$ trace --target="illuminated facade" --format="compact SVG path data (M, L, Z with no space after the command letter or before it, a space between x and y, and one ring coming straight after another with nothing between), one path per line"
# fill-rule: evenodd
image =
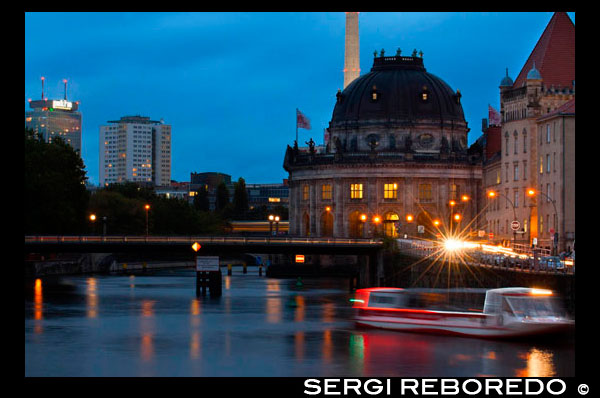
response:
M42 136L45 142L52 142L53 138L58 137L62 138L65 142L72 146L77 153L81 154L82 115L78 111L78 102L73 102L65 100L59 100L41 99L43 100L29 101L29 105L33 109L25 112L25 127L33 130Z
M428 73L424 67L422 55L402 56L399 51L393 56L385 56L383 49L380 55L375 54L371 71L350 83L344 90L339 92L328 129L330 138L324 151L318 151L314 148L287 148L283 166L289 173L290 199L290 234L300 236L367 237L382 234L394 237L404 234L411 236L432 237L440 230L477 229L477 222L470 224L481 209L481 159L469 153L467 143L468 129L460 102L461 94L435 75Z
M500 194L497 199L498 203L489 205L487 212L488 229L499 239L512 240L529 245L537 238L538 246L551 248L553 233L559 232L560 248L565 248L574 241L574 149L575 47L575 26L565 12L558 12L554 14L514 82L507 74L500 82L500 98L502 121L500 137L500 179L495 188ZM516 219L521 227L515 232L511 229L511 222ZM531 197L526 193L531 187L542 193ZM485 179L496 179L497 170L493 170L494 175ZM554 207L547 197L555 201Z
M149 117L135 116L126 116L117 121L109 121L109 125L100 126L99 142L100 152L99 157L100 183L102 187L112 183L121 183L127 181L152 184L156 186L169 186L171 178L171 126L166 124L162 121L152 121Z

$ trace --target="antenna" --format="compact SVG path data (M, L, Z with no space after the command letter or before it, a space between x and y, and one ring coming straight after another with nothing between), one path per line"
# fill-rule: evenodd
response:
M67 79L63 79L64 87L64 100L67 100Z
M44 81L45 79L42 75L41 79L42 83L42 102L44 99Z

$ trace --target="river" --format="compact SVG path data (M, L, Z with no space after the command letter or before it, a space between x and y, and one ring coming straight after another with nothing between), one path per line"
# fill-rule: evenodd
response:
M499 341L447 336L440 336L356 328L351 320L352 312L347 279L304 278L299 285L295 279L276 279L259 276L257 269L249 268L246 275L241 269L234 269L232 276L223 275L223 292L220 298L195 295L195 272L190 269L155 270L133 275L76 275L25 281L25 376L235 376L408 377L434 376L443 377L567 377L575 375L574 336L526 341Z

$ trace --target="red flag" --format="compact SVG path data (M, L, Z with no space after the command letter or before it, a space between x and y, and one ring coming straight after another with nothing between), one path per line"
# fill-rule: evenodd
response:
M297 109L297 128L311 129L310 120L303 114Z
M500 126L501 124L501 114L488 104L488 112L489 124L491 125Z

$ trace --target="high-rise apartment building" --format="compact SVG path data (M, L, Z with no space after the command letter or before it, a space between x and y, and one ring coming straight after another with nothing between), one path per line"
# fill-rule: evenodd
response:
M105 186L112 183L119 183L127 181L152 184L156 186L166 186L170 184L171 172L171 125L164 124L164 120L154 121L148 117L138 116L125 116L117 121L109 121L107 125L100 126L100 146L99 163L100 185Z
M81 154L81 136L82 116L78 109L79 102L68 101L67 98L66 80L63 80L65 87L65 93L63 99L54 100L45 98L43 88L44 77L42 77L42 100L29 100L29 104L32 110L25 112L25 127L33 130L43 137L44 141L50 143L56 137L62 138L65 142L73 147L77 153Z

